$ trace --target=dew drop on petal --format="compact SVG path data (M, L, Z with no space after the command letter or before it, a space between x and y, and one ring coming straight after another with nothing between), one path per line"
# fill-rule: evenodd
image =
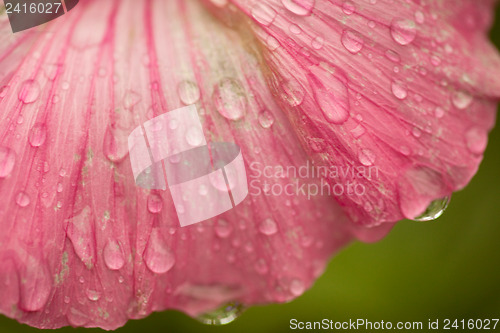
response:
M30 145L34 147L38 147L44 144L47 136L47 127L42 123L38 123L34 125L30 131L29 136L29 141Z
M39 311L47 302L52 290L50 276L46 266L36 258L28 254L24 259L23 266L20 270L20 280L23 281L20 285L20 300L19 304L22 309L28 311Z
M273 8L266 4L260 2L256 2L256 3L252 9L252 16L256 21L265 26L268 26L272 24L272 23L275 19L277 15L276 11Z
M121 247L117 241L113 239L109 239L104 248L103 253L104 261L107 267L111 270L119 270L124 266L125 262Z
M21 85L18 96L19 100L25 104L29 104L35 102L38 98L39 97L41 92L40 86L37 81L31 80L25 80Z
M233 228L231 224L229 224L226 220L220 219L219 219L216 224L214 228L216 235L221 238L225 238L229 237L232 232Z
M441 216L443 214L447 207L450 201L450 197L446 197L444 198L432 201L431 203L426 209L424 213L413 219L415 221L419 222L423 222L435 220Z
M314 49L319 50L324 46L324 38L320 36L317 36L312 40L311 45Z
M203 143L204 137L203 133L201 131L198 127L190 127L186 132L186 140L188 144L194 147L198 147L199 146Z
M387 50L385 53L385 57L391 61L397 63L399 63L401 60L400 55L396 52L392 50Z
M273 125L275 120L273 114L266 110L266 111L261 112L258 117L259 122L262 127L268 129L266 128L270 128Z
M123 105L126 109L129 109L133 107L138 104L141 100L141 96L137 93L133 91L129 90L130 91L127 91L124 98Z
M214 88L214 92L212 97L217 110L221 115L230 120L238 120L244 117L247 107L247 98L244 90L240 82L237 80L229 78L225 78L218 83Z
M230 303L223 306L215 310L201 315L197 317L197 320L207 325L216 325L214 326L224 325L228 324L235 320L241 315L245 308L239 303L235 303Z
M117 129L113 129L112 127L108 127L105 134L104 138L103 147L103 151L108 160L115 163L118 163L122 161L127 157L129 153L128 144L128 137L125 131Z
M455 107L461 110L463 110L470 106L473 100L473 98L469 93L462 91L456 91L452 96L452 102Z
M313 90L316 101L327 121L337 125L345 123L348 119L350 115L350 107L346 85L340 80L333 76L329 76L329 82L324 84L328 84L328 88L318 79L310 78L311 85Z
M289 103L290 106L296 106L301 105L303 101L305 96L305 92L303 87L296 80L292 79L291 80L285 81L281 84L282 94L282 98Z
M101 296L101 293L98 291L90 289L89 288L86 292L86 294L89 300L94 301L94 302L99 300Z
M280 44L278 40L274 37L270 35L268 35L268 37L266 39L266 44L269 50L274 51L280 46Z
M305 290L305 287L303 281L298 279L293 279L290 284L290 292L295 296L299 296L303 294Z
M401 81L393 81L391 85L391 89L394 96L399 99L402 100L406 99L406 98L408 95L407 89Z
M186 105L190 105L196 103L200 98L200 90L197 84L191 81L186 80L179 83L178 87L178 91L179 97L184 104Z
M0 87L0 99L2 99L6 96L9 89L9 87L7 86L4 86Z
M295 24L291 24L289 27L290 32L292 32L292 33L297 35L301 33L302 31L300 27L299 26Z
M344 1L343 8L342 6L343 12L347 15L352 15L355 11L355 5L350 1L346 1L345 3Z
M315 0L281 0L282 3L284 7L292 13L297 15L300 16L306 16L310 15L315 5Z
M273 219L269 218L261 222L259 226L259 231L263 234L268 236L276 234L278 232L278 228L276 223Z
M0 178L4 178L10 175L14 167L16 160L16 156L14 152L14 151L9 148L5 147L0 147Z
M147 245L143 256L146 264L149 269L153 272L158 274L162 274L168 272L175 264L175 257L163 238L161 236L158 228L154 228L150 234L150 238Z
M269 270L268 266L265 260L261 258L262 259L257 260L255 264L254 265L255 270L258 274L263 275L267 274Z
M398 44L403 45L407 45L413 42L417 34L416 25L414 21L406 19L395 19L392 23L390 28L391 36Z
M371 150L367 149L363 149L359 152L358 157L359 161L365 166L369 166L373 165L376 159L376 156Z
M441 118L445 115L445 111L444 109L440 107L436 107L435 111L434 111L436 118Z
M362 49L364 45L364 41L363 40L359 34L353 31L349 30L344 30L341 39L342 44L350 53L354 54L358 53Z
M29 195L25 192L21 191L16 196L16 202L18 206L23 207L27 207L30 203L30 199Z
M471 153L481 155L485 150L487 145L488 139L487 132L479 127L473 127L466 132L465 137L466 145Z
M163 207L163 201L161 197L159 195L155 194L151 194L148 196L147 203L148 209L151 213L155 214L160 213Z

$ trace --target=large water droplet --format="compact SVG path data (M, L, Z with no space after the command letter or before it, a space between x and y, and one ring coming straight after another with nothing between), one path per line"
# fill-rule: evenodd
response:
M26 104L29 104L35 102L38 98L41 92L40 86L37 81L31 80L27 80L22 83L19 92L18 96L19 100Z
M407 89L401 81L393 81L391 85L391 89L394 96L399 99L402 100L406 99L406 98L408 95Z
M283 92L282 96L284 100L288 102L292 106L296 106L300 105L303 101L305 96L305 92L303 87L296 80L292 79L282 83L281 86Z
M259 2L257 2L252 9L252 15L255 20L261 24L265 26L268 26L272 24L277 15L276 11L273 8L266 4Z
M269 236L277 233L278 231L278 227L276 223L273 219L269 218L261 222L259 226L259 231L263 234Z
M343 82L332 75L328 75L328 81L324 80L320 81L320 78L311 76L310 79L316 101L322 111L323 114L328 121L334 124L343 124L349 118L350 110L347 88Z
M119 270L124 266L125 262L121 247L117 241L113 239L110 239L105 246L103 253L104 260L107 267L112 270Z
M149 195L147 203L148 209L151 213L155 214L161 212L163 205L163 201L161 197L159 195L155 194L150 194L152 195Z
M414 221L423 222L428 221L435 220L441 216L443 214L447 207L450 201L450 197L446 197L444 198L432 201L423 214L413 219Z
M315 5L315 0L281 0L282 3L285 8L291 12L297 15L302 16L306 16L310 15Z
M232 232L233 228L231 224L230 224L225 220L219 219L214 227L216 235L221 238L227 238Z
M487 132L479 127L474 127L466 131L465 138L466 143L468 150L474 154L482 154L485 150L487 145L488 139Z
M240 316L244 310L244 307L239 303L230 303L210 312L202 315L197 318L202 323L209 325L222 325L229 324Z
M462 91L456 91L452 96L452 102L454 106L461 110L463 110L470 106L473 100L473 98L469 93Z
M16 159L16 155L15 155L14 151L9 148L5 147L0 147L0 178L4 178L10 175L14 167Z
M221 115L230 120L239 120L245 115L247 106L247 99L243 88L238 80L229 78L225 78L218 83L214 88L213 99L216 108Z
M94 243L93 218L93 214L89 206L85 206L80 212L70 219L67 229L67 235L73 245L75 252L88 269L92 268L94 263L95 246Z
M30 131L29 137L29 141L30 145L34 147L38 147L44 144L47 136L47 127L42 123L38 123L34 125Z
M260 113L258 119L261 126L266 129L271 127L274 123L275 119L273 115L273 114L266 110Z
M16 203L21 207L25 207L29 205L30 203L30 198L28 194L26 192L22 191L16 195Z
M376 156L371 150L367 149L362 149L358 154L359 161L365 166L371 166L375 162Z
M151 233L146 249L143 256L146 264L149 269L153 272L158 274L162 274L168 272L175 264L175 258L173 254L158 230L158 228L154 228Z
M190 105L196 103L200 98L200 90L197 84L191 81L186 81L179 82L178 89L178 93L181 100L185 105Z
M358 53L362 49L364 45L364 41L361 36L357 33L353 31L349 30L344 30L343 35L342 33L341 41L343 45L350 53L354 54Z
M414 21L407 19L397 19L392 22L390 30L392 38L398 43L402 45L407 45L411 43L415 39L417 34L416 25Z

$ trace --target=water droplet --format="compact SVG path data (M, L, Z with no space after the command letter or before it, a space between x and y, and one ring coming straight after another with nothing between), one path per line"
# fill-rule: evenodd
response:
M270 35L268 35L268 36L266 39L266 44L269 49L269 50L273 51L277 49L280 45L279 41L274 37Z
M209 325L222 325L229 324L240 316L244 310L244 307L239 303L230 303L223 306L218 309L202 315L197 318L200 322Z
M277 233L278 231L278 227L275 221L270 218L268 218L261 222L259 226L259 231L263 234L269 236Z
M214 88L213 99L216 108L221 115L230 120L239 120L245 116L247 105L247 99L243 88L238 80L229 78L225 78L218 83Z
M160 233L158 228L154 228L151 233L146 249L144 253L144 259L147 266L151 271L158 274L162 274L167 272L172 269L175 264L175 258L173 254L163 238Z
M124 278L123 276L119 276L118 281L119 283L123 283L125 279Z
M29 141L30 145L34 147L38 147L44 144L45 141L47 136L47 129L44 123L38 123L34 125L30 131L29 137Z
M111 270L119 270L124 266L125 262L121 247L117 241L113 239L110 239L105 246L103 253L104 260L107 267Z
M487 132L479 127L473 127L466 132L465 137L466 145L471 153L481 155L485 150L487 145L488 139Z
M103 145L103 149L104 153L108 160L114 163L118 163L123 161L127 157L129 153L128 144L128 137L126 131L118 129L113 128L109 126L105 133Z
M0 98L2 99L6 96L9 89L9 87L7 86L4 86L0 87Z
M154 214L161 212L163 205L163 201L161 197L159 195L155 194L150 194L152 195L149 195L147 204L148 208L149 211Z
M350 15L354 13L355 11L355 5L350 1L346 1L343 5L342 10L343 8L343 12L347 15Z
M264 259L260 259L258 260L257 260L254 266L255 269L258 274L263 275L267 274L269 270L268 266L265 260Z
M283 92L282 96L284 100L288 102L291 106L296 106L300 105L303 101L305 96L305 93L303 87L296 81L292 79L293 80L284 81L281 85L282 90Z
M372 166L376 159L376 156L371 150L367 149L362 149L358 154L358 158L361 163L365 166Z
M315 5L315 0L281 0L282 3L285 8L294 14L301 16L306 16L310 15Z
M441 59L438 57L434 55L432 57L431 55L430 61L431 59L431 64L437 67L438 66L441 64Z
M38 98L41 92L40 86L37 81L31 80L27 80L22 83L19 92L18 96L19 100L26 104L29 104L35 102Z
M186 135L186 140L191 146L196 147L200 146L203 142L204 136L200 129L197 127L192 127L187 130Z
M364 45L364 41L363 40L359 34L353 31L349 30L344 30L341 39L341 41L343 45L349 52L354 54L358 53L362 49Z
M101 295L101 293L99 291L88 289L86 292L88 299L92 301L98 301L100 299Z
M323 47L324 43L324 38L320 36L318 36L312 40L311 45L314 49L319 50Z
M435 220L438 218L443 214L447 207L450 201L450 197L446 197L444 198L432 201L423 214L413 219L415 221L422 222Z
M137 93L133 91L130 90L126 92L123 103L124 108L129 109L133 107L138 104L141 100L141 96Z
M415 19L417 23L422 24L425 22L425 18L424 14L420 11L416 11L415 14Z
M66 232L69 239L70 239L76 254L85 265L89 269L93 267L95 250L93 224L93 214L89 206L86 206L77 214L70 219Z
M65 296L64 298L64 302L65 304L69 304L70 302L70 297L69 296Z
M200 90L197 84L191 81L186 80L179 83L178 88L178 93L181 100L185 105L190 105L196 103L200 98Z
M390 30L392 38L400 45L407 45L414 41L417 34L416 25L414 21L406 19L397 19L392 22Z
M414 127L412 130L413 137L414 135L417 138L421 137L422 132L418 127Z
M14 151L9 148L5 147L0 147L0 178L4 178L10 175L14 167L16 160L16 156L14 152Z
M391 89L394 96L399 99L402 100L406 99L406 98L408 95L407 89L401 81L393 81L391 85Z
M264 111L260 113L258 118L260 125L264 128L269 128L273 125L275 120L273 114L268 111Z
M25 192L22 191L18 193L16 197L16 203L21 207L25 207L29 205L30 203L30 199L29 195Z
M295 296L299 296L303 294L305 290L305 287L303 282L302 281L302 280L297 279L293 279L290 284L290 292Z
M292 33L297 35L301 33L302 31L300 27L299 26L295 24L291 24L289 27L290 32L292 32Z
M347 88L345 84L334 76L328 76L328 82L324 83L318 78L311 76L309 77L316 101L327 121L338 125L346 122L350 114L350 109ZM325 86L326 83L329 86Z
M471 104L473 100L473 96L468 93L463 91L456 91L452 96L452 102L454 106L461 110L468 108Z
M386 58L393 62L398 63L401 61L399 54L392 50L387 50L385 53Z
M63 82L62 82L61 86L62 90L67 90L71 87L70 86L69 82L65 81Z
M252 15L255 20L261 24L265 26L268 26L272 24L277 15L276 11L273 8L266 4L259 2L257 2L254 6L252 10Z
M445 110L443 108L439 107L438 106L435 110L435 116L438 118L442 118L445 114Z
M232 225L227 222L226 220L221 219L219 220L218 220L214 228L215 230L216 235L221 238L227 238L231 234L233 229Z

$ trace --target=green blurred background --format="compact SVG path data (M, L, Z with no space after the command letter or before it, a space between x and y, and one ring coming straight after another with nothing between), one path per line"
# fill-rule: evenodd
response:
M313 288L291 303L250 308L237 320L229 325L218 327L205 326L181 313L170 311L154 314L140 321L132 321L116 332L120 333L135 332L233 332L288 332L290 319L295 318L301 321L319 321L326 318L338 321L361 318L371 321L421 321L425 323L430 319L500 318L500 174L500 127L491 132L489 145L479 172L465 190L454 194L449 207L441 218L433 222L419 223L407 221L400 222L385 239L375 244L355 243L345 249L332 260L325 274L319 278ZM37 330L0 315L0 333L22 332L29 333ZM491 36L496 44L500 46L500 10ZM102 331L98 329L85 329L63 328L60 332L86 333ZM500 331L500 323L496 330Z

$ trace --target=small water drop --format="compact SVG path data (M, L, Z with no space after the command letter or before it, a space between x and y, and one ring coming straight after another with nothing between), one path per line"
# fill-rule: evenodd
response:
M371 150L367 149L362 149L358 154L358 158L362 165L363 164L365 166L369 166L373 165L376 159L376 155Z
M86 292L88 299L92 301L98 301L100 299L101 295L102 294L98 291L90 289L89 288Z
M416 11L415 14L415 21L420 24L423 24L425 22L425 18L424 14L420 11Z
M225 220L221 219L219 219L214 227L216 235L221 238L225 238L229 237L233 230L233 229L232 225Z
M39 97L41 92L40 86L37 81L31 80L25 80L21 85L18 96L19 100L25 104L29 104L35 102L38 98Z
M353 31L349 30L344 30L341 39L341 41L343 45L350 53L354 54L358 53L362 49L364 45L364 41L359 34Z
M430 60L432 65L436 67L440 65L441 63L441 59L438 57L434 55L432 56L431 56Z
M47 134L47 127L42 123L37 123L31 128L29 136L29 141L30 145L34 147L38 147L44 144L46 140Z
M392 50L387 50L385 53L386 58L393 62L398 63L401 61L400 55L394 51Z
M238 120L244 117L247 107L247 100L245 92L240 82L237 80L229 78L225 78L218 83L214 88L213 99L216 109L221 115L230 120Z
M320 36L318 36L312 40L311 45L314 49L319 50L324 46L324 38Z
M285 81L281 84L282 92L282 98L286 101L292 106L296 106L300 105L303 101L305 96L305 92L303 88L300 83L295 80L291 79L292 80Z
M290 32L292 32L292 33L297 35L301 33L302 31L300 27L299 26L295 24L291 24L289 27Z
M467 147L471 153L480 155L485 151L487 144L488 140L488 136L486 131L478 127L473 127L467 131L465 135L465 139Z
M391 89L394 96L399 99L402 100L406 99L408 95L407 89L401 81L393 81L391 85Z
M162 274L167 272L172 269L175 264L175 258L172 252L161 235L158 228L154 228L151 233L146 249L143 256L146 264L149 269L153 272L158 274Z
M269 270L268 266L265 260L264 259L260 259L258 260L257 260L254 266L255 270L258 274L263 275L267 274Z
M328 76L328 81L322 78L321 79L313 76L309 77L316 101L327 121L339 125L345 123L348 119L350 115L350 108L347 87L342 81L334 76Z
M471 104L473 100L473 96L468 93L463 91L456 91L452 96L452 102L455 107L461 110L468 108Z
M440 107L436 107L435 111L434 111L436 118L441 118L445 115L445 111L444 109Z
M299 296L303 294L305 290L305 287L303 281L298 279L293 279L290 284L290 292L295 296Z
M274 124L275 120L273 114L266 110L260 113L258 118L260 125L264 128L269 128Z
M9 89L9 87L7 86L4 86L0 87L0 99L2 99L6 96Z
M265 26L268 26L272 24L275 19L277 15L276 11L273 8L266 4L259 2L257 2L252 9L252 16L256 21Z
M124 108L129 109L133 107L138 104L141 100L141 96L137 93L131 90L127 91L124 98L123 103Z
M118 270L122 268L125 264L125 260L119 243L115 239L110 239L106 244L103 251L103 255L106 266L111 270Z
M186 132L186 140L188 144L194 147L198 147L199 146L203 143L204 137L203 133L201 131L198 127L190 127Z
M16 195L16 203L21 207L27 207L30 203L30 198L28 194L26 192L22 191Z
M280 45L279 41L274 37L270 35L268 35L268 37L266 39L266 44L269 50L273 51L277 49Z
M114 128L109 126L105 134L103 144L103 150L105 155L108 160L114 163L118 163L123 161L127 157L129 153L128 144L128 137L126 131Z
M342 6L343 12L347 15L352 15L355 11L355 5L350 1L346 1L345 3L344 1L343 8Z
M398 44L403 45L407 45L413 42L417 34L416 25L414 21L407 19L397 19L392 22L390 29L391 35Z
M69 304L70 302L70 297L69 296L65 296L64 298L64 302L65 304Z
M200 90L197 84L194 82L187 80L179 83L178 87L178 91L179 97L184 104L186 105L190 105L195 103L200 99L201 93L200 95Z
M436 220L438 218L443 214L449 204L450 200L450 197L446 197L444 198L432 201L423 214L413 219L414 221L421 222Z
M159 195L155 194L150 194L147 202L148 209L151 213L155 214L160 213L163 207L163 201L161 197Z
M261 222L259 226L259 231L263 234L269 236L276 234L278 231L278 227L276 223L273 219L269 218Z
M5 147L0 147L0 178L4 178L10 175L14 167L16 160L16 156L14 152L14 151L9 148Z
M229 303L213 311L204 314L198 317L197 319L204 324L209 325L216 325L216 326L229 324L240 316L244 310L244 307L239 303Z

